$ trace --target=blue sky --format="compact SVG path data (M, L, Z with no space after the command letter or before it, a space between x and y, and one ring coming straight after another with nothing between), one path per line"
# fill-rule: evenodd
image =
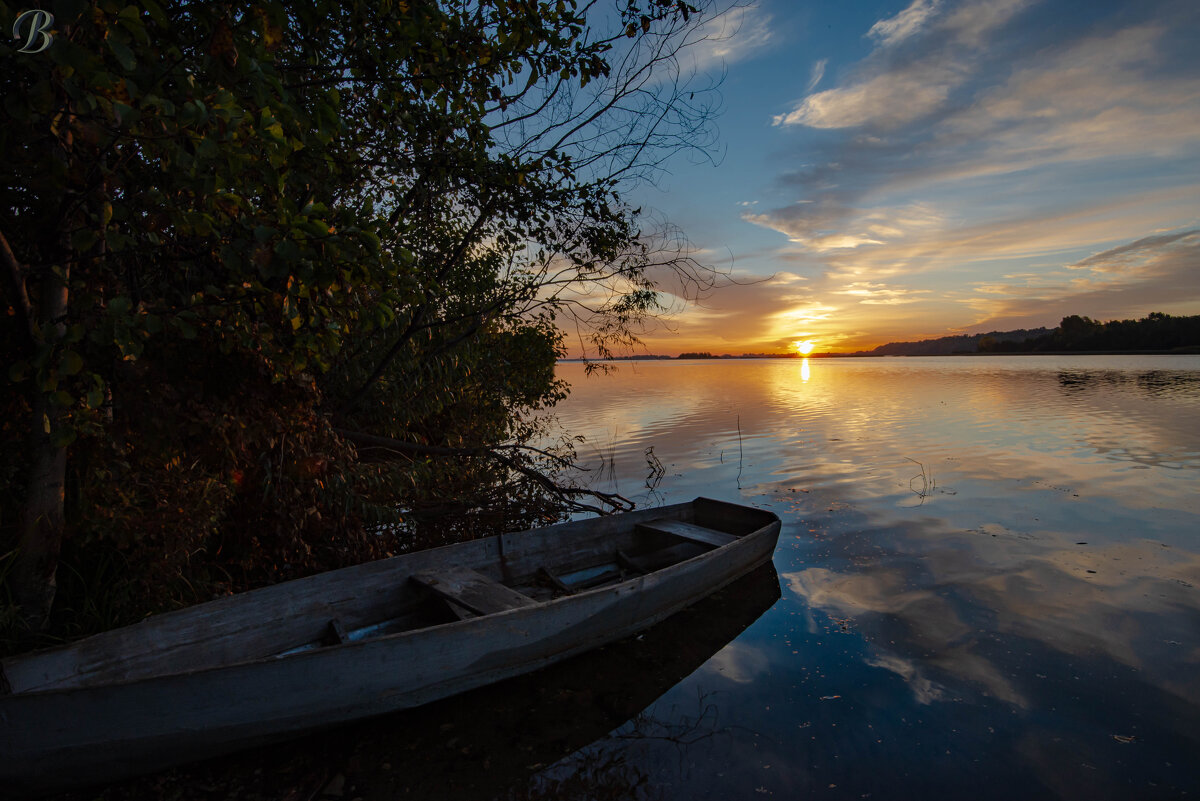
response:
M678 156L654 186L637 189L634 201L656 209L685 231L701 259L730 270L739 283L713 292L644 337L650 353L700 349L731 353L786 350L796 339L816 340L819 351L864 349L884 342L980 331L1055 325L1067 313L1107 320L1150 313L1200 314L1200 3L1190 0L1123 2L1056 0L916 0L896 2L793 2L762 0L713 25L693 54L703 74L723 74L718 164Z

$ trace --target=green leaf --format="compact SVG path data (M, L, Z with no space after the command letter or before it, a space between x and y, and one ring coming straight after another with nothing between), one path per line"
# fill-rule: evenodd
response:
M80 229L73 233L71 237L71 246L74 251L81 253L89 251L96 243L99 239L99 234L95 230L89 229Z
M219 154L219 148L217 142L210 137L204 137L196 144L196 154L198 157L210 160L216 158Z
M8 373L9 379L14 383L19 383L23 381L28 377L31 367L32 366L26 361L21 360L11 364Z
M99 409L102 405L104 401L104 392L99 389L90 389L86 395L86 403L89 409Z
M300 254L299 246L291 239L282 239L276 245L273 252L282 259L289 262L298 258Z
M141 17L141 11L135 6L130 5L125 7L118 15L118 20L123 27L127 30L142 44L149 44L150 40Z
M105 40L109 48L117 58L118 61L124 69L131 71L135 69L136 65L136 59L132 51L125 43L121 41L115 36L109 35Z
M117 253L126 249L133 241L129 235L123 234L113 228L108 228L104 235L104 239L107 249L112 253Z
M84 361L75 351L63 351L58 368L60 373L66 375L76 375L82 370Z

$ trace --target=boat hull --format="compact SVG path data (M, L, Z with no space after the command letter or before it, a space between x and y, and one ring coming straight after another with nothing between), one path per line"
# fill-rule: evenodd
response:
M496 614L265 659L104 685L14 694L0 698L0 778L8 789L28 794L110 781L236 750L347 721L413 707L536 669L626 636L658 622L742 576L771 558L780 526L776 520L728 544L645 575ZM525 533L547 543L558 536L569 542L571 531L585 523L573 523ZM496 546L511 557L538 543L510 537ZM686 513L685 505L635 514ZM440 556L452 561L456 546L448 546Z

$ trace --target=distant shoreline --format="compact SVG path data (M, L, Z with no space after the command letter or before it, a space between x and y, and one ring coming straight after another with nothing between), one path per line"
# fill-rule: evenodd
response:
M1064 351L994 352L965 352L938 354L883 354L861 353L816 353L806 356L786 354L770 355L728 355L682 359L678 357L653 355L616 357L608 359L594 359L572 358L558 359L557 363L660 361L718 362L725 361L780 360L847 358L857 359L870 358L878 359L915 358L1045 356L1099 356L1126 355L1200 355L1200 345L1167 350L1120 350Z

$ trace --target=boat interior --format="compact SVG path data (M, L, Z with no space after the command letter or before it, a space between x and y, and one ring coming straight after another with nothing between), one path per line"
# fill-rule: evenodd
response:
M411 593L406 612L372 624L349 629L338 619L331 619L323 637L277 654L281 656L328 646L494 614L617 583L665 568L739 539L737 535L678 519L662 518L637 524L617 538L604 538L609 550L580 549L578 541L568 540L560 548L542 553L544 564L527 563L520 572L511 570L511 560L498 560L491 564L472 567L451 564L413 572L409 577ZM505 561L509 563L509 579L502 576Z

